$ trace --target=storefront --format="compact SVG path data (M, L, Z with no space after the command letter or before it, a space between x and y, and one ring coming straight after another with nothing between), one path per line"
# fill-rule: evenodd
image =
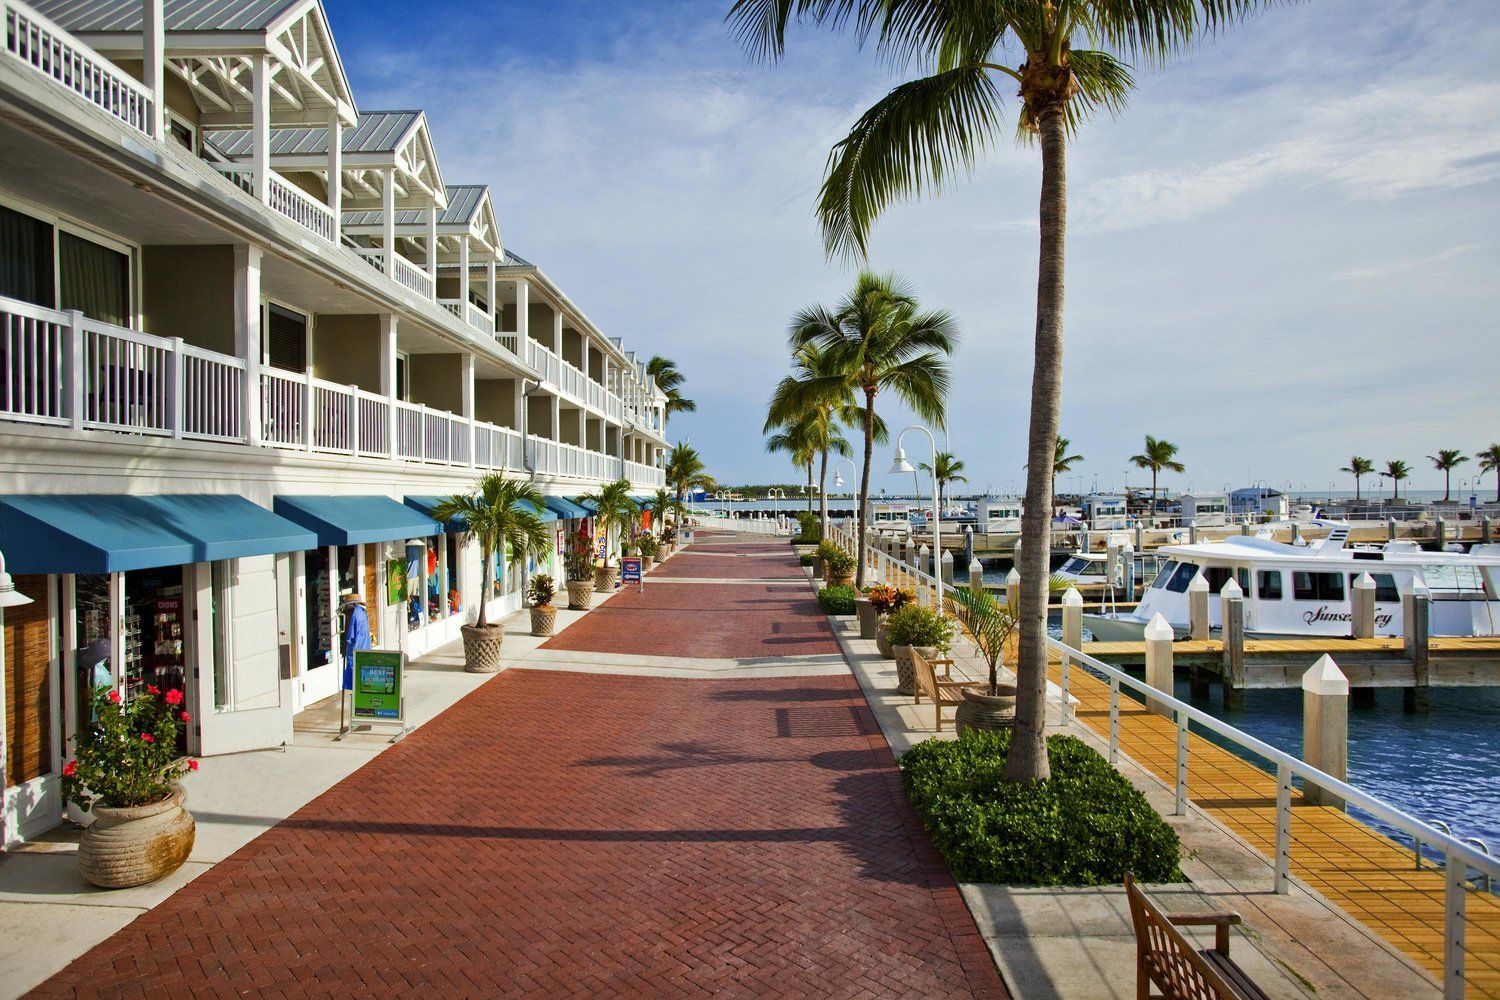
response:
M31 837L61 820L60 773L71 737L90 723L92 694L98 686L117 690L128 702L149 685L182 691L193 722L183 730L182 752L207 755L283 745L291 736L291 697L281 666L287 606L293 583L285 553L315 544L312 533L238 496L29 495L0 498L0 546L19 589L34 601L5 616L5 840Z
M384 496L278 496L272 505L278 514L314 533L313 545L291 557L304 574L305 584L297 600L298 611L290 642L296 673L293 696L297 712L337 693L343 670L341 640L351 593L363 599L370 622L372 644L377 648L405 648L410 655L418 655L432 646L419 647L409 639L413 632L422 633L429 617L419 614L419 628L407 630L408 603L418 595L426 595L426 557L416 559L422 579L414 581L409 568L408 539L415 539L419 548L435 538L440 526L406 505Z
M554 512L560 519L552 526L555 542L552 574L559 589L563 588L566 582L565 560L571 538L583 529L588 529L591 535L591 514L589 510L572 500L557 496L548 496L544 498L546 507Z
M443 539L423 539L423 551L415 553L426 583L420 592L427 595L428 622L439 622L438 612L446 613L451 622L451 636L445 638L450 628L434 629L434 642L426 649L458 637L457 624L477 622L477 609L469 605L482 593L478 584L484 572L477 542L469 534L466 519L458 518L446 524ZM489 569L490 578L484 591L489 619L494 620L522 608L530 576L539 572L553 573L559 563L551 553L539 559L534 556L518 563L506 553L496 553ZM443 498L436 496L406 496L404 501L406 505L430 517ZM552 510L531 508L533 513L549 524L558 520ZM441 593L449 594L446 604L441 604L436 597Z

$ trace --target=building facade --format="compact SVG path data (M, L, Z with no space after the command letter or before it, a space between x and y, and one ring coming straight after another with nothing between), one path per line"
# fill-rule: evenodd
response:
M518 608L527 573L561 571L560 552L482 576L476 545L430 518L432 504L492 470L536 483L559 542L586 522L567 499L623 476L643 495L663 484L665 400L634 353L599 331L541 269L505 247L489 187L447 183L423 113L359 108L319 0L96 0L0 0L6 29L0 59L0 552L30 606L7 609L4 620L4 843L26 838L62 820L58 781L71 736L88 723L90 687L107 683L128 697L147 683L184 688L192 716L183 751L203 755L278 746L290 740L296 713L338 691L340 607L351 591L366 602L377 646L420 654L456 637L483 599L498 613Z

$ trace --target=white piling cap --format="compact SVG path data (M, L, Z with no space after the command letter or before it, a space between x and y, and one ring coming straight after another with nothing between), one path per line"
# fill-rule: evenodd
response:
M1330 655L1324 653L1302 676L1302 687L1304 691L1319 695L1347 696L1349 692L1349 684L1347 678Z
M1062 605L1066 607L1082 607L1084 602L1081 594L1076 587L1070 586L1064 594L1062 598Z
M1236 600L1243 599L1244 595L1243 590L1235 579L1231 576L1221 589L1220 594L1221 598L1225 600Z
M1194 576L1187 589L1191 592L1206 592L1210 589L1206 578L1201 571Z
M919 552L925 555L929 551L929 547L924 543L919 546Z
M1172 640L1176 637L1172 627L1160 613L1156 613L1144 628L1144 637L1147 641Z
M1376 588L1376 584L1371 575L1367 572L1363 572L1357 577L1353 583L1353 588L1364 590L1372 590Z
M980 560L976 557L973 557L969 565L969 571L971 574L977 572L983 573L983 566Z
M947 565L951 566L954 561L952 552L945 550L941 558L941 562Z
M1005 580L1006 585L1019 584L1021 580L1019 572L1013 567L1008 573Z

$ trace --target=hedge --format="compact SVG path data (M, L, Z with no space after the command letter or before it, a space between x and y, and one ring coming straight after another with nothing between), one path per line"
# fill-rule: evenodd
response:
M815 553L809 553L800 553L799 560L800 565L804 567L811 567L813 564L816 557Z
M1049 886L1116 885L1127 873L1148 884L1182 881L1178 836L1141 794L1099 754L1076 737L1057 735L1047 739L1051 778L1046 782L1022 784L1005 782L1001 776L1011 731L969 731L958 741L927 740L911 748L899 761L909 799L958 881Z
M856 613L855 601L859 595L854 587L846 585L834 585L823 588L818 594L818 601L824 613L831 616L846 615L852 615Z

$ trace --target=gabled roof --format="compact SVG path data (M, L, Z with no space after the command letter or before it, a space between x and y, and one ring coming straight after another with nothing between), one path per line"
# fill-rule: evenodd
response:
M484 246L498 251L502 245L488 185L449 185L445 187L446 203L437 216L436 227L441 245L445 237L471 236ZM379 235L383 227L383 209L361 209L343 212L343 231L354 235ZM427 233L427 209L398 209L395 214L395 227L398 237L423 238ZM455 255L449 262L458 260Z
M510 267L533 268L534 264L516 254L511 250L507 249L504 254L504 258L502 262L503 266Z
M264 30L289 8L300 5L301 0L166 0L163 13L166 29L170 31L249 31ZM45 16L72 32L140 32L143 21L142 0L37 0L32 5Z

